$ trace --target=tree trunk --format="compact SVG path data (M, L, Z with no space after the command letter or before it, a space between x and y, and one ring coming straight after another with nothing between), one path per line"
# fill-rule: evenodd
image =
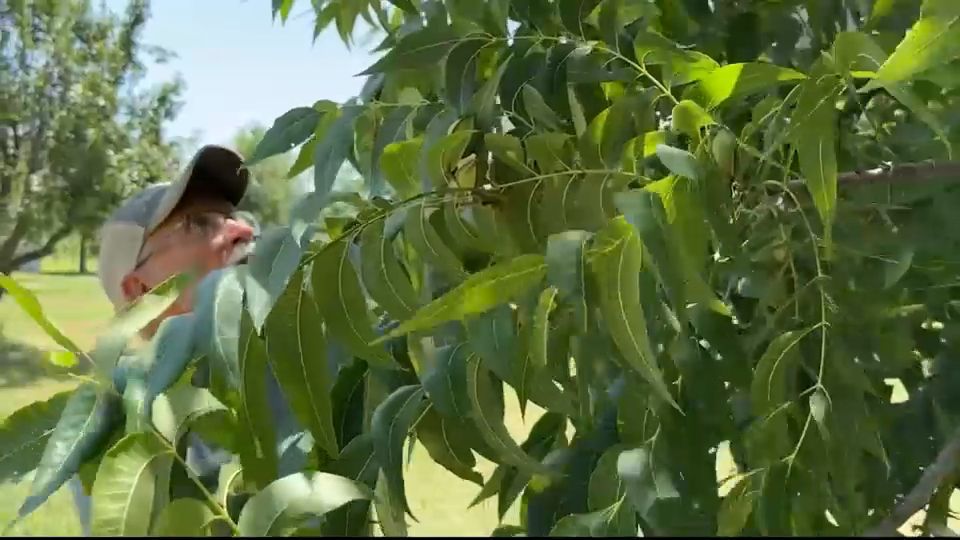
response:
M52 254L57 244L70 234L73 230L70 225L63 225L52 234L40 248L18 254L12 257L8 257L4 256L0 257L0 273L4 273L9 274L27 263L48 256Z
M22 215L17 218L14 226L9 235L5 238L0 246L0 273L9 273L16 269L18 265L13 264L18 249L29 228L28 220Z
M80 239L79 258L79 266L78 270L80 274L88 274L87 263L87 234L82 234Z

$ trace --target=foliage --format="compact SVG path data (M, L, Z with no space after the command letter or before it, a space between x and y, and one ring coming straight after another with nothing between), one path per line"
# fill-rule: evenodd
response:
M23 264L51 254L59 241L74 233L92 237L105 215L136 188L171 177L176 149L164 136L162 127L176 115L181 82L174 80L149 88L139 87L146 55L163 62L168 52L143 45L139 36L150 14L147 0L130 1L123 17L96 8L88 1L11 0L0 3L0 201L0 272L10 272Z
M122 506L107 496L103 532L164 531L172 508L188 509L190 531L208 531L214 522L237 534L370 534L371 513L384 536L406 535L405 442L414 437L455 476L478 484L477 502L495 496L501 516L519 500L522 522L497 528L496 535L859 535L919 495L927 532L944 532L956 461L925 490L921 475L958 426L956 260L956 166L960 5L952 0L747 2L578 0L331 0L316 3L318 32L332 23L347 41L359 16L386 34L362 95L347 104L304 104L281 116L254 152L254 162L298 147L296 164L314 171L315 190L298 203L289 224L264 236L250 264L216 272L202 282L196 311L125 368L106 375L116 355L94 352L101 375L95 392L87 385L67 405L37 470L45 472L25 511L82 462L100 464L92 492L120 486L144 505ZM180 434L190 428L235 454L214 489L182 468ZM264 371L270 366L304 431L293 445L269 416ZM503 424L505 391L545 409L524 441L513 440ZM362 173L371 197L349 196L331 188L345 161ZM355 206L356 219L338 221L327 213L333 202ZM737 472L718 480L715 465L728 447ZM478 454L498 464L486 480L475 469ZM154 476L141 479L128 473L144 462L158 465ZM176 483L190 480L192 493L169 502ZM274 14L285 20L294 1L273 0ZM194 347L160 347L170 334ZM200 391L209 388L204 398L158 409ZM76 430L81 414L103 429ZM907 397L893 400L889 380L905 388ZM19 417L44 416L42 404ZM58 441L76 441L64 455ZM312 240L320 224L329 237Z
M260 125L254 125L239 131L234 135L232 147L251 163L250 169L252 181L245 198L239 209L251 212L262 225L276 225L289 221L289 211L295 192L294 181L300 178L288 178L288 174L293 164L293 158L288 155L276 155L256 164L254 152L260 144L267 130Z

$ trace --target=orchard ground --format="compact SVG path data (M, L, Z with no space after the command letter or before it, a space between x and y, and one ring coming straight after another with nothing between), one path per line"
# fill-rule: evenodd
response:
M422 446L416 444L406 473L408 498L419 523L410 521L409 533L414 536L488 536L497 525L496 498L491 498L470 509L466 507L478 492L477 487L459 479L432 461ZM44 399L56 392L74 387L76 380L47 366L41 351L53 349L52 341L20 313L12 300L2 299L0 306L0 419L32 401ZM75 275L76 261L58 257L44 261L42 274L14 274L16 279L36 293L48 316L84 348L92 347L95 336L107 323L111 314L109 303L100 291L95 275ZM68 490L62 489L40 509L11 531L12 536L59 536L78 535L80 531L78 519ZM0 484L0 524L4 525L12 519L29 488L29 478L18 484ZM513 392L508 392L506 425L515 436L524 439L530 427L541 411L531 404L525 419L521 418ZM732 470L728 452L719 452L717 467L718 478L727 478ZM504 519L506 524L519 524L519 499ZM480 471L486 480L493 471L493 464L479 457ZM960 510L960 492L955 491L951 507ZM909 522L901 531L909 534ZM910 523L919 523L919 514Z

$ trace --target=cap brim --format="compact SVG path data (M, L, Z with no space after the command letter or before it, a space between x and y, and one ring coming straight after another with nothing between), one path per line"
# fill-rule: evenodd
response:
M206 145L197 151L179 178L168 187L149 224L147 232L152 231L168 217L180 203L186 194L196 191L218 194L235 206L244 198L249 182L249 171L245 168L242 156L230 149L216 145Z

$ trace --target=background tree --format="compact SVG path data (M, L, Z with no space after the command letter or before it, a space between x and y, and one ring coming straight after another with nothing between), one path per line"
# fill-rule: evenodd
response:
M144 71L145 55L162 62L169 53L142 45L139 35L149 15L147 1L132 1L121 18L86 1L8 0L0 3L0 155L0 204L3 208L0 230L0 272L8 273L23 264L51 254L59 241L74 233L85 239L96 231L105 215L134 189L167 178L176 171L176 149L163 135L163 126L177 115L181 83L175 80L146 90L137 85Z
M241 205L241 209L252 212L263 225L275 225L287 222L290 203L297 191L296 179L287 178L293 162L293 157L285 155L270 157L250 168L253 182L246 198ZM258 124L238 130L233 139L232 146L245 158L252 157L255 149L262 139L266 129Z
M519 501L520 523L502 525L493 535L892 535L916 510L926 510L921 532L946 535L960 452L958 273L957 178L960 6L955 0L726 2L654 0L329 0L314 3L318 32L332 23L347 41L359 19L383 30L382 57L362 74L370 76L361 95L351 102L300 104L277 119L255 149L249 165L298 148L294 167L313 171L314 190L295 201L288 224L264 235L249 265L216 272L200 285L195 313L169 321L136 364L117 360L117 346L173 301L168 287L123 315L92 357L97 381L16 413L0 431L10 470L38 470L20 515L30 513L83 464L98 510L98 534L191 533L369 535L374 523L386 537L406 535L405 444L416 438L435 461L478 489L477 502L495 496L500 514ZM235 453L214 493L182 467L181 437L188 427ZM269 365L304 431L287 434L269 414L262 373ZM525 440L513 440L503 423L505 392L543 409ZM335 188L345 162L361 174L366 193ZM40 460L15 433L45 433ZM296 2L273 0L274 14L285 20ZM498 465L485 479L476 468L478 454ZM29 293L0 278L30 310ZM330 219L344 204L353 208L350 220Z

